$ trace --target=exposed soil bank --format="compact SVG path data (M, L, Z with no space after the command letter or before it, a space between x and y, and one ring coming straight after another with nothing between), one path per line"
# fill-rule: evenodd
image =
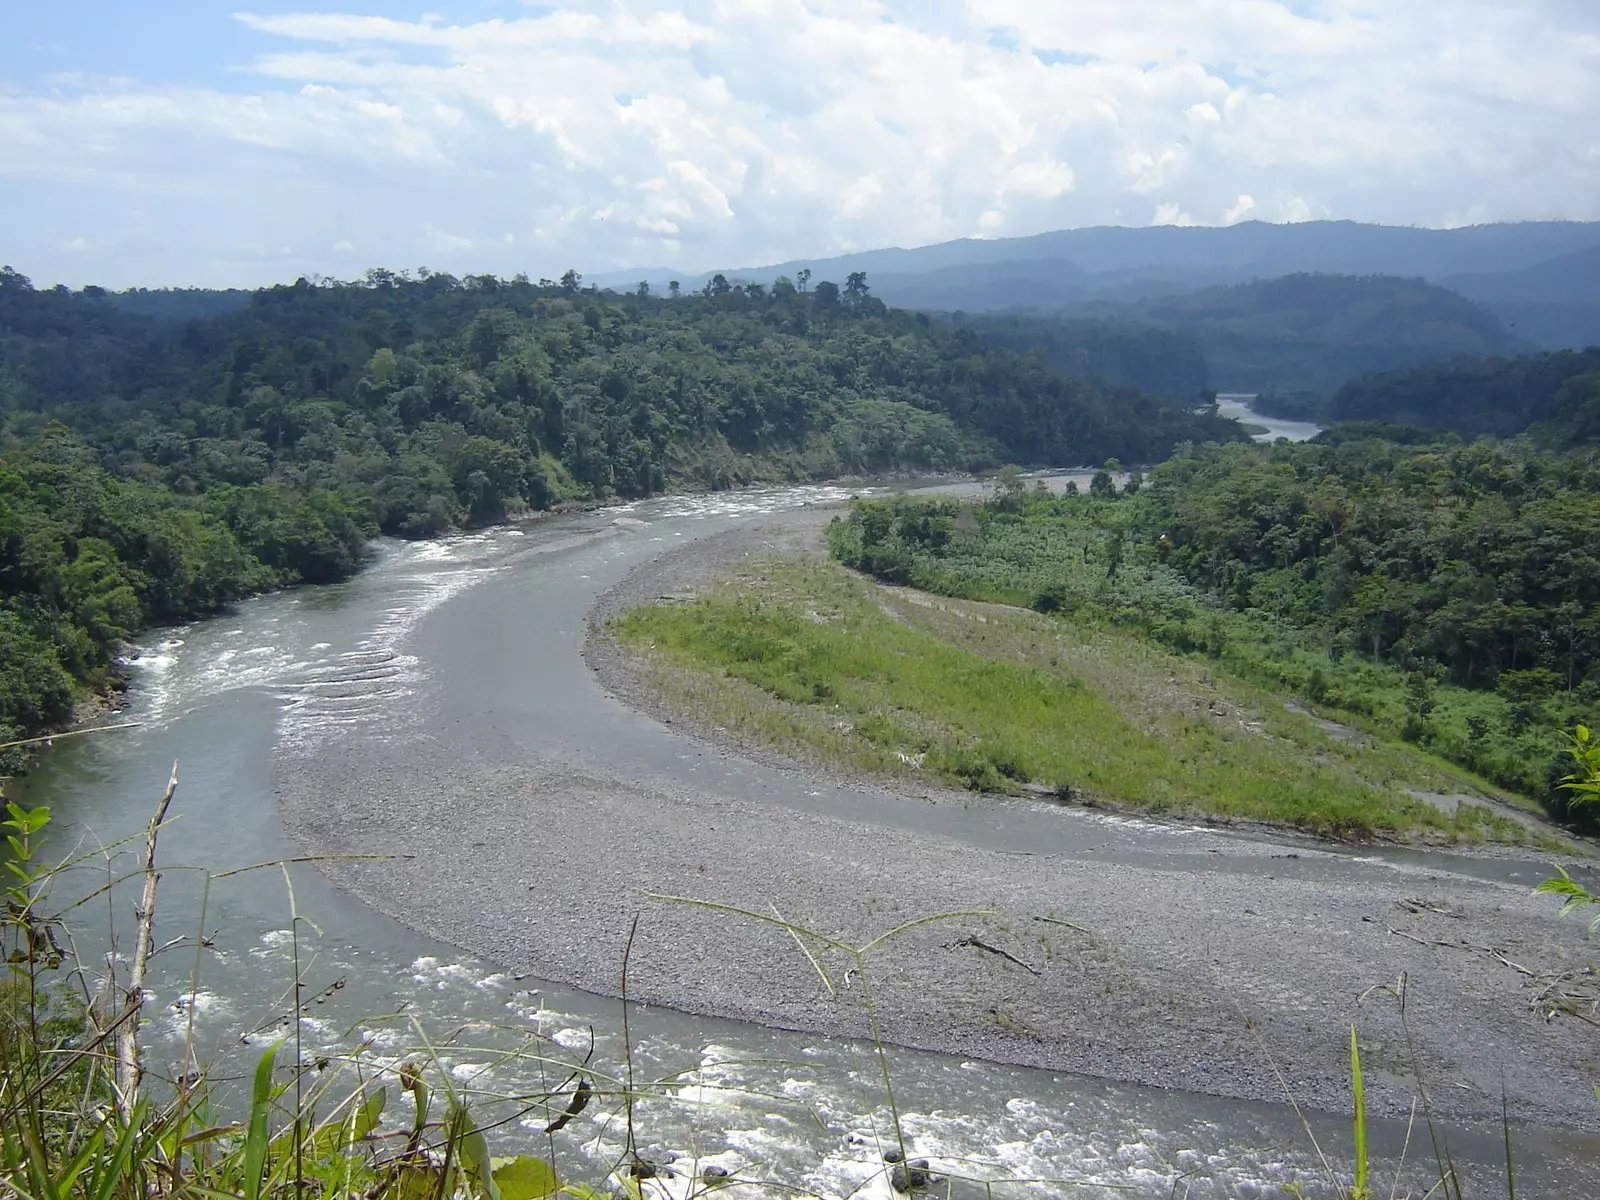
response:
M583 758L538 744L535 730L521 766L431 752L424 737L408 753L360 749L285 787L283 805L294 832L319 853L412 853L413 859L329 864L330 873L391 914L521 971L615 995L620 951L633 913L643 913L629 976L637 1000L831 1034L865 1034L868 1021L842 956L827 957L836 998L784 930L741 917L652 901L647 892L688 896L771 912L857 945L908 919L944 911L984 909L994 914L923 926L873 952L868 971L884 1037L905 1045L1242 1098L1282 1100L1279 1071L1298 1100L1332 1110L1348 1109L1348 1026L1360 1026L1372 1108L1402 1115L1410 1103L1409 1057L1395 999L1372 988L1407 976L1407 1022L1439 1114L1497 1120L1503 1083L1515 1119L1595 1128L1596 1027L1529 1002L1556 977L1594 961L1580 924L1556 920L1554 901L1529 895L1528 886L1338 855L1270 839L1196 829L1163 834L1141 853L1126 820L1030 801L918 792L929 807L1002 805L1007 818L1047 829L1065 821L1104 831L1103 845L1065 854L989 847L881 817L871 789L861 789L859 819L768 804L758 790L663 783L621 760L602 770L603 745ZM599 632L599 621L634 604L693 589L739 558L807 544L825 517L805 511L688 544L641 567L596 606L585 656L608 688L626 702L651 710L648 675ZM775 761L710 730L690 731L684 753Z

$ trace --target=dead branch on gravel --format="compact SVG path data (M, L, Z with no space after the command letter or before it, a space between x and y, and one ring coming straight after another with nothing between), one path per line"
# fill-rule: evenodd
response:
M1026 962L1004 950L989 944L976 937L968 936L953 942L944 944L944 949L951 950L969 947L1004 959L1021 967L1036 976L1042 976L1042 972Z

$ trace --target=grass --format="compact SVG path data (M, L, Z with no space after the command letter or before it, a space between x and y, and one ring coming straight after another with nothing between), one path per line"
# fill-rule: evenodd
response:
M1183 578L1165 562L1160 543L1140 527L1139 499L1103 500L1022 493L994 503L977 505L903 498L859 505L828 531L831 551L845 565L935 593L1057 612L1077 627L1121 631L1210 663L1218 671L1287 697L1382 740L1406 743L1417 758L1455 766L1512 793L1501 798L1530 811L1544 813L1563 746L1556 732L1585 719L1585 708L1573 694L1519 703L1493 692L1456 687L1436 677L1420 679L1398 666L1349 649L1319 614L1294 610L1291 581L1259 580L1243 608L1235 608Z
M1025 790L1154 811L1273 821L1323 835L1352 838L1420 833L1443 837L1520 839L1524 828L1483 806L1463 805L1453 817L1406 791L1463 791L1468 780L1403 748L1341 740L1265 692L1133 636L1028 612L881 587L833 563L790 558L761 562L688 602L637 608L614 625L622 644L649 656L668 698L699 718L822 762L998 792Z

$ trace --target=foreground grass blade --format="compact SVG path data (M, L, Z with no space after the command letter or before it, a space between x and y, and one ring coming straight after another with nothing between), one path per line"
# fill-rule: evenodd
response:
M1355 1177L1350 1200L1369 1200L1370 1194L1369 1179L1369 1166L1364 1089L1356 1031L1352 1024L1350 1039L1350 1055L1354 1108Z
M245 1200L260 1200L261 1186L268 1148L268 1117L271 1097L273 1069L278 1046L274 1045L264 1053L257 1065L253 1081L252 1098L245 1145L243 1186Z

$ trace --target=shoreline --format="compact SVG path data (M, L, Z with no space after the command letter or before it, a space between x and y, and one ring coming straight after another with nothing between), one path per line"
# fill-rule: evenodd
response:
M1373 1113L1404 1116L1411 1096L1397 1005L1359 997L1405 973L1411 981L1407 1017L1437 1113L1452 1120L1499 1121L1502 1077L1515 1121L1584 1129L1600 1127L1592 1102L1591 1030L1530 1010L1523 978L1488 956L1453 947L1452 938L1492 946L1513 960L1575 970L1586 962L1582 931L1518 886L1346 857L1241 831L1192 827L1166 833L1158 852L1037 853L978 845L878 815L876 797L937 809L964 806L1024 824L1070 822L1138 842L1123 818L1028 800L862 786L855 819L647 778L587 757L527 751L524 762L484 768L421 747L407 763L359 749L279 788L286 826L313 853L413 853L416 859L323 864L328 874L385 913L521 973L615 997L617 961L633 913L644 912L630 974L632 999L693 1013L833 1036L866 1036L867 1015L841 986L834 998L785 931L773 925L649 899L653 895L685 896L783 916L856 945L901 922L939 912L983 910L994 914L921 927L882 947L868 965L884 1039L895 1045L1251 1101L1283 1102L1283 1079L1301 1104L1348 1113L1348 1027L1360 1025ZM827 519L826 509L803 509L678 546L638 566L591 605L582 652L598 684L625 705L648 706L640 676L594 632L609 615L713 577L736 557L770 552ZM762 759L746 747L689 737L684 744L733 766ZM761 764L820 782L825 774L787 761ZM848 965L832 960L835 986ZM673 730L694 728L665 712Z
M692 547L681 547L643 565L630 578L600 594L586 618L581 656L607 692L625 705L714 749L778 770L881 793L909 790L955 802L971 802L973 793L934 781L911 781L797 757L775 747L705 721L665 701L652 683L649 663L620 645L607 624L634 608L690 594L722 573L706 571L707 555L716 553L698 542ZM1553 865L1590 865L1596 857L1594 845L1497 795L1480 795L1477 799L1522 818L1529 828L1573 843L1562 850L1516 842L1452 840L1446 834L1421 830L1414 836L1376 831L1367 841L1324 838L1292 825L1261 818L1212 814L1197 810L1154 812L1148 808L1092 795L1063 800L1022 793L982 793L985 799L999 804L1040 799L1053 806L1157 825L1278 841L1298 847L1349 852L1381 847L1489 859L1517 858ZM813 508L816 530L809 530L802 513L790 514L783 527L784 539L763 553L826 559L826 546L820 537L825 509ZM981 602L964 602L981 609Z

